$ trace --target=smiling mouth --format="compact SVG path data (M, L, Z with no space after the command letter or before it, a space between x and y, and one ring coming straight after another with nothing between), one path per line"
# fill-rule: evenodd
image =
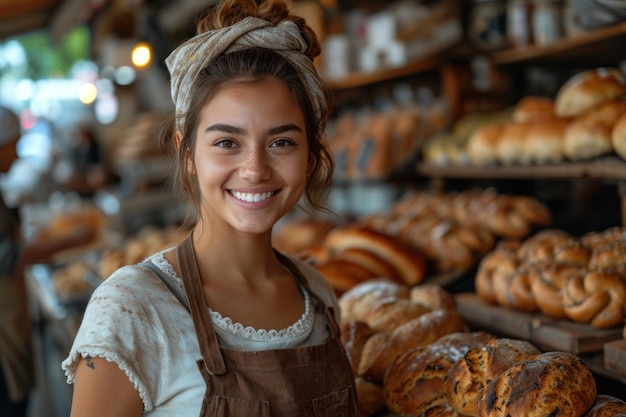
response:
M230 194L239 200L247 202L259 202L268 199L274 195L279 191L274 191L259 193L245 193L232 190L229 190Z

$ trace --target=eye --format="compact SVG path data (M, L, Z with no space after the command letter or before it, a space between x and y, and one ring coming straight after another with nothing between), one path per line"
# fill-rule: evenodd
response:
M236 143L233 140L229 139L224 139L217 141L215 144L215 146L223 148L232 148L236 147Z
M285 147L296 144L295 143L295 142L289 139L283 138L282 138L275 140L271 145L271 147Z

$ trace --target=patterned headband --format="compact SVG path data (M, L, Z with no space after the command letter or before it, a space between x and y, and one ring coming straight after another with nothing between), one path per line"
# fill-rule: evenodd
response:
M265 20L254 17L247 17L234 25L221 29L209 31L198 35L183 43L170 54L165 61L171 77L171 95L176 108L177 128L181 129L184 124L184 116L189 109L190 91L193 84L200 71L222 54L258 47L270 49L278 53L300 71L302 80L309 90L312 103L318 118L322 113L322 108L325 98L321 85L322 81L313 63L304 53L308 46L303 38L297 25L291 21L283 21L276 26Z

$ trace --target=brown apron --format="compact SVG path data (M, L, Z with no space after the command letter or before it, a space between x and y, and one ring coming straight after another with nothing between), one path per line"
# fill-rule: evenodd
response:
M339 338L339 330L331 308L326 306L320 298L310 290L306 280L295 266L286 258L278 253L281 260L310 294L316 310L325 312L332 336L320 345L275 350L242 352L220 347L205 300L190 234L177 248L177 254L194 324L198 338L202 359L198 360L198 367L207 386L200 417L243 417L249 416L318 417L358 417L355 383L347 357Z

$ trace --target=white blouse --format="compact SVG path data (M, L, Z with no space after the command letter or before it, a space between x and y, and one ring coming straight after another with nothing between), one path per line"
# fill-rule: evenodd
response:
M198 416L206 388L196 364L201 356L193 322L187 310L153 272L136 265L121 267L95 290L86 309L81 325L68 356L61 364L69 383L73 383L77 364L80 357L101 357L116 363L127 375L138 391L144 403L144 412L150 416ZM329 335L325 315L315 312L310 294L303 290L306 308L298 321L285 329L269 330L249 328L222 316L217 312L210 312L221 346L233 349L256 350L321 344ZM333 306L339 323L339 309L334 292L323 276L311 266L296 258L289 256L307 280L310 289L318 295L326 305ZM150 260L173 279L182 290L183 282L163 255L164 251L151 256Z

